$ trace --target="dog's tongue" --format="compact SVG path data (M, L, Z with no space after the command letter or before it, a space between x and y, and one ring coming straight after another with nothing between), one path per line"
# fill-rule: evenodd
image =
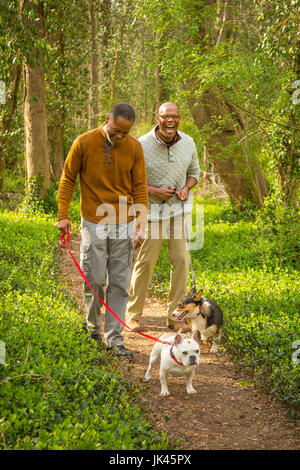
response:
M182 320L188 312L189 311L184 311L178 318L178 320Z

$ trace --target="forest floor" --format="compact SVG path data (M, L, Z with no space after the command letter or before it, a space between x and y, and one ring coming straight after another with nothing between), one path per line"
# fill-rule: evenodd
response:
M148 365L150 352L154 344L151 340L124 328L124 345L134 352L133 366L127 370L125 358L120 362L126 372L126 378L142 390L143 399L150 411L150 422L158 432L165 432L172 442L179 440L181 449L186 450L242 450L295 450L300 448L300 426L290 416L285 406L274 402L270 396L251 383L251 379L244 376L239 372L227 353L223 352L217 356L210 353L208 345L202 344L201 350L200 364L197 368L192 384L198 393L190 395L186 393L185 379L169 376L168 384L171 395L166 397L160 396L159 363L154 368L151 381L145 386L144 378ZM166 327L166 303L149 294L146 300L142 323L144 328L143 332L152 336L158 337L166 333L173 334ZM61 251L61 271L70 292L77 302L81 311L84 312L82 297L82 279L66 249ZM73 254L79 261L80 233L73 237L70 246ZM186 337L191 335L185 332Z

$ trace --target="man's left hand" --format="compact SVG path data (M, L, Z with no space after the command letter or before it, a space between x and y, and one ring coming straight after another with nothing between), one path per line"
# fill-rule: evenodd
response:
M176 197L180 200L182 201L186 201L188 198L188 189L185 185L180 191L175 192Z
M138 229L134 231L133 242L134 249L135 249L139 248L142 244L145 238L144 230Z

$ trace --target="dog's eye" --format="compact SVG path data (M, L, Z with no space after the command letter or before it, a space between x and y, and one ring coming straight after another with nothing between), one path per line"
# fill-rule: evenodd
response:
M184 352L181 354L186 355L189 353L187 351L182 351Z
M195 353L198 354L200 354L198 353L200 352L198 348L196 351L195 349Z
M179 308L184 308L184 305L183 304L179 304L178 307Z

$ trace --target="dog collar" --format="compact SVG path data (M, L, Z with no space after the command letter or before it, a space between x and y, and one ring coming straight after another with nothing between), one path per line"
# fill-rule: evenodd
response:
M178 361L173 352L173 348L174 344L173 343L170 349L170 357L178 364L182 366L184 366L184 364L182 364L182 363Z
M199 312L197 314L198 316L201 315L204 317L205 317L203 313L203 308L201 304L199 307Z

